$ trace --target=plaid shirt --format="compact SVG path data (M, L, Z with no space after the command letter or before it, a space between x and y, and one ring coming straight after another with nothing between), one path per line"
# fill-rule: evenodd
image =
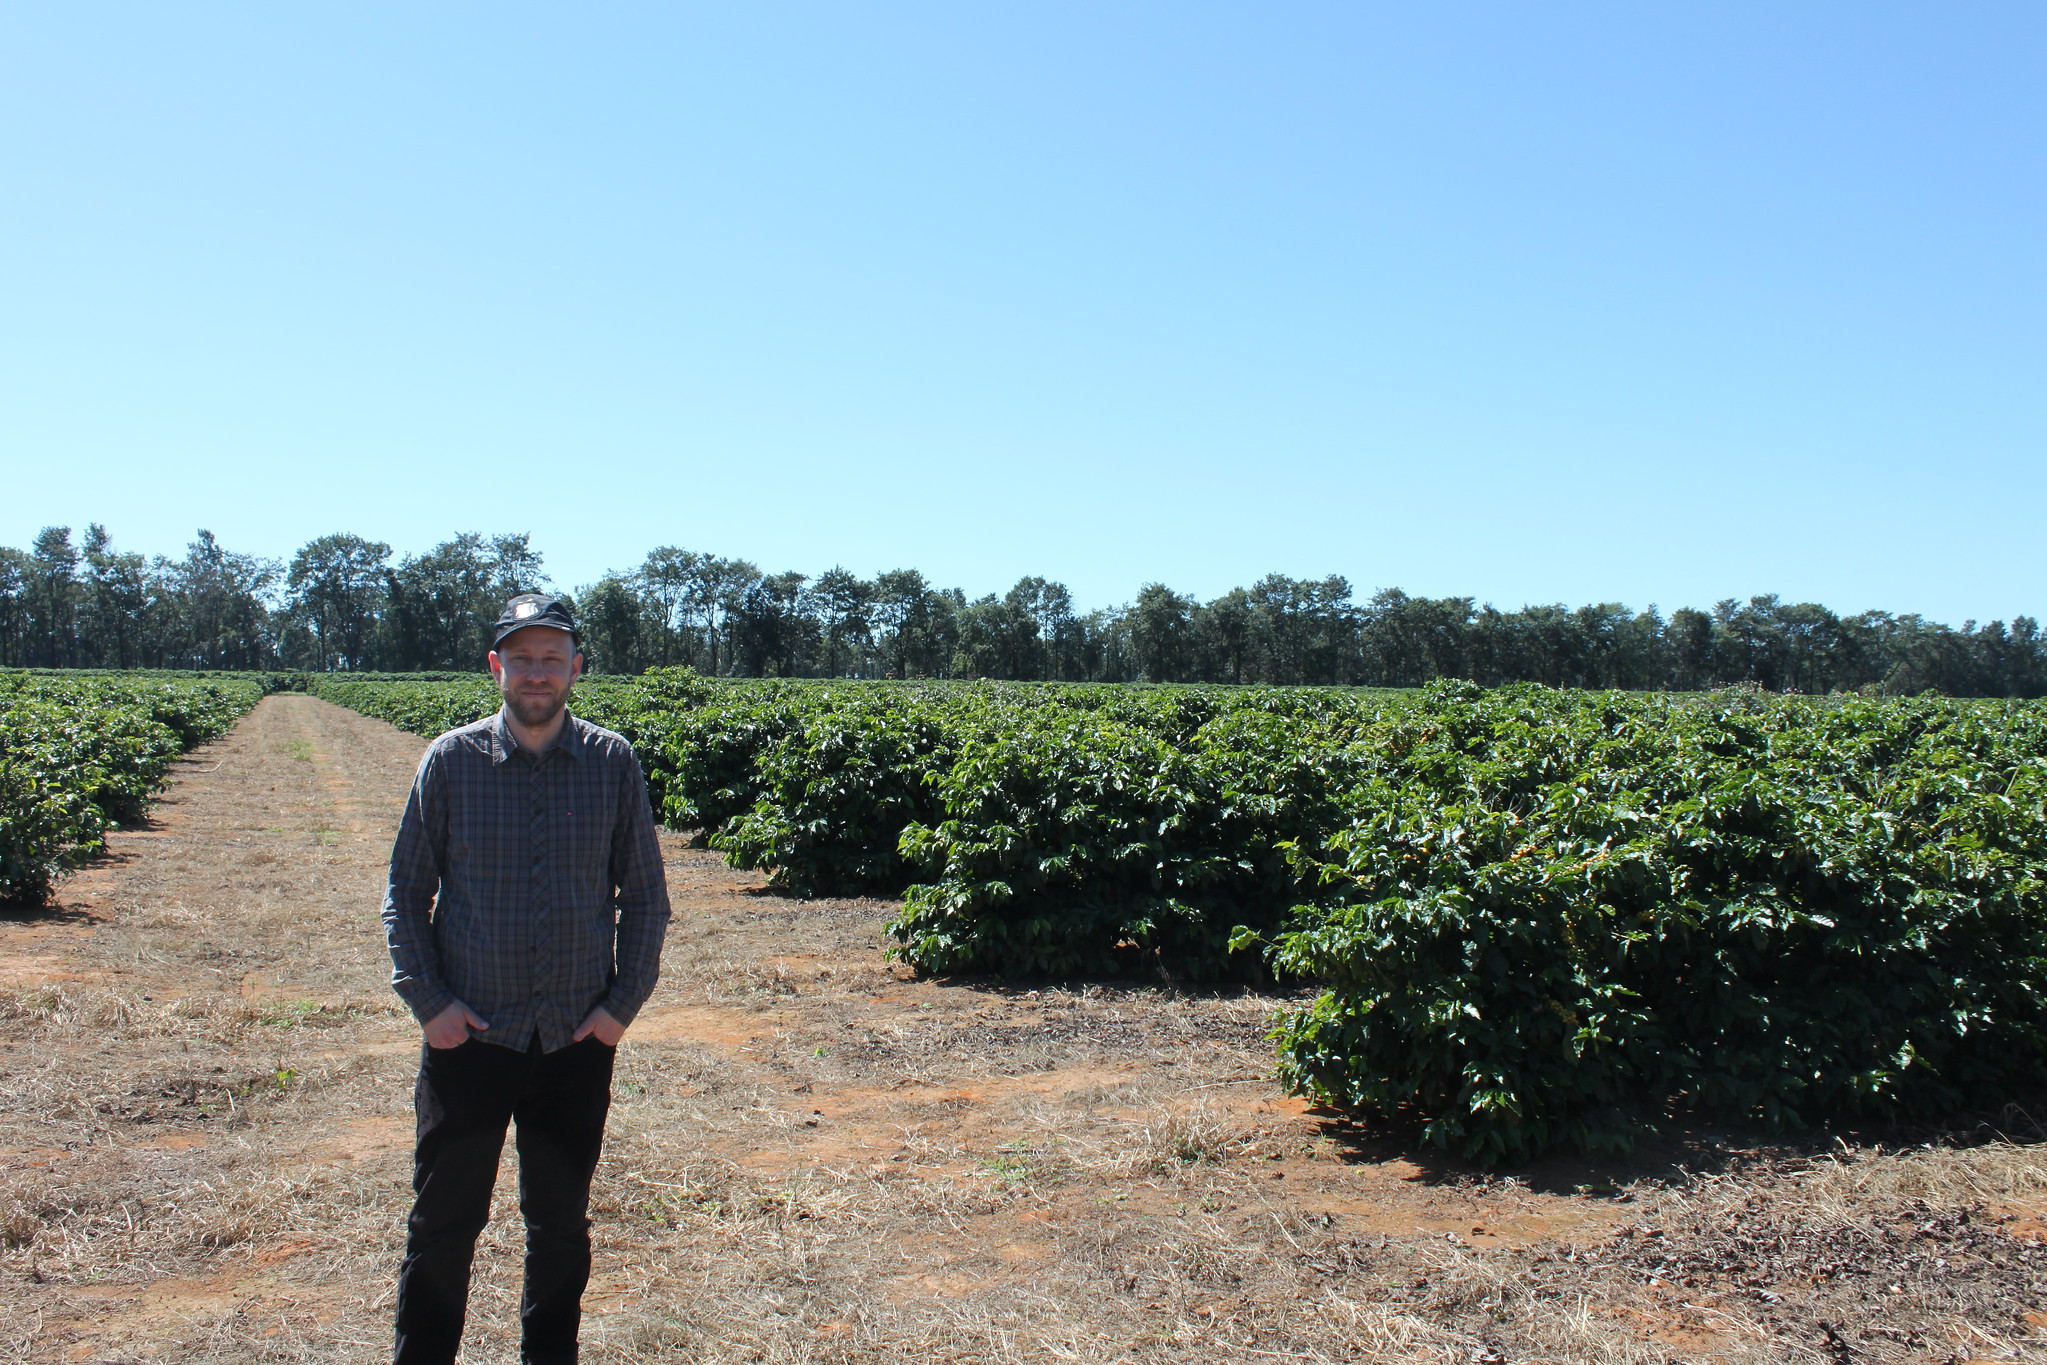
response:
M627 740L570 714L556 746L538 756L519 747L501 713L437 737L421 760L393 848L382 917L394 965L393 987L423 1023L459 999L491 1024L475 1037L524 1051L537 1031L544 1051L560 1049L595 1005L628 1024L654 989L670 908L643 772Z

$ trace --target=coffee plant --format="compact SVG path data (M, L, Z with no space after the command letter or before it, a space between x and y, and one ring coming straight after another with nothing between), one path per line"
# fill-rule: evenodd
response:
M1359 1114L1420 1119L1426 1139L1481 1161L1522 1160L1554 1145L1617 1152L1672 1111L1688 1109L1785 1125L1832 1115L1922 1119L2007 1102L2047 1078L2047 709L2027 703L1653 697L1446 685L1370 738L1367 772L1344 796L1341 827L1289 849L1309 893L1265 946L1276 969L1328 988L1278 1028L1281 1073L1297 1090Z

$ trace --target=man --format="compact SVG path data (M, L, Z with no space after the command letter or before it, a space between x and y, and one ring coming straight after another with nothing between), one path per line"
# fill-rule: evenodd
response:
M474 1243L485 1224L507 1124L516 1124L521 1210L526 1224L521 1359L531 1365L576 1361L581 1299L591 1266L587 1196L602 1140L616 1046L655 985L670 906L642 771L624 738L570 715L565 704L583 663L576 626L564 602L531 592L510 599L497 623L488 665L504 700L498 714L437 737L420 763L394 846L382 916L394 965L394 987L424 1027L416 1090L415 1196L396 1298L396 1365L453 1362L462 1333Z

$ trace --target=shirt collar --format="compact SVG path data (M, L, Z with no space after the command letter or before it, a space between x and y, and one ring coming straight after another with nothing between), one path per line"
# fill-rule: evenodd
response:
M580 759L584 756L585 743L581 724L575 716L565 707L563 728L556 747L571 758Z
M503 762L522 749L509 727L503 706L492 718L489 747L491 760L495 765ZM586 747L580 724L575 716L565 708L563 728L554 748L575 759L582 759Z

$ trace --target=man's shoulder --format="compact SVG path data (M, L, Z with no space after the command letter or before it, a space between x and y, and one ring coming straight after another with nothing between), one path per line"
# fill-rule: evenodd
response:
M572 711L567 722L576 728L579 741L586 751L608 759L636 759L631 743L618 733L577 716Z
M470 754L490 756L497 714L493 713L471 723L443 732L430 742L426 754L427 758L447 758Z

